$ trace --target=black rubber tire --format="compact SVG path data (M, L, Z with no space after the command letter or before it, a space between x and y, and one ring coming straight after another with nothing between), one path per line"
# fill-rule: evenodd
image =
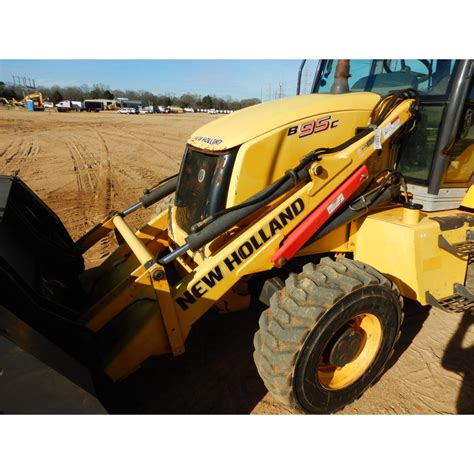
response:
M254 358L258 371L270 393L280 402L295 412L318 413L332 413L339 410L356 399L377 379L391 355L395 344L398 339L403 318L403 301L395 284L368 265L342 257L336 261L325 256L318 265L306 264L299 275L290 274L283 289L272 295L269 308L262 313L259 322L259 328L254 338ZM376 316L382 326L382 336L379 348L372 363L362 375L349 386L336 390L325 389L316 378L316 363L327 342L344 322L363 312L367 312Z

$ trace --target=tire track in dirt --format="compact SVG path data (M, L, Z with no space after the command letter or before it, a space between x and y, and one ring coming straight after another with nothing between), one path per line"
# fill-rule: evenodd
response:
M159 166L144 166L147 161L140 157L137 151L135 155L128 154L125 163L123 158L114 162L112 168L114 175L115 183L117 187L124 185L130 191L141 190L146 187L154 186L157 182L166 177L177 172L179 165L179 160L177 157L164 159L159 157L156 160ZM136 135L128 133L122 134L116 129L101 130L100 134L108 139L113 141L115 147L122 149L131 141L127 137L133 138L133 144L138 145L143 144L143 140L137 139ZM168 164L163 167L163 160ZM153 151L158 151L152 147Z
M76 138L68 137L67 146L69 150L69 154L73 164L73 168L76 179L78 191L82 194L86 194L86 198L90 199L91 195L95 196L98 186L98 180L96 175L93 170L93 165L98 164L98 161L93 153L84 144L79 142Z
M128 131L123 130L123 129L116 125L110 124L110 126L120 132L121 135L124 134L129 136L141 144L148 148L152 150L157 154L160 155L168 160L175 161L175 158L156 147L152 145L136 135ZM166 166L170 172L174 172L173 168L169 165ZM164 167L162 163L162 169Z
M78 133L74 134L66 132L61 137L61 141L67 152L63 154L72 165L72 175L74 186L66 184L49 192L47 200L53 209L57 211L61 218L67 225L68 230L75 240L86 232L97 220L97 216L102 214L98 207L98 200L97 195L100 188L97 173L97 169L100 163L96 155L89 149L90 143L90 134L85 141Z
M1 158L5 157L4 163L7 165L18 155L20 151L19 148L19 144L18 140L13 140L5 149L0 156Z
M15 146L16 142L15 140L12 140L4 149L1 153L0 151L0 158L2 158L8 153L10 153Z
M35 160L40 150L39 143L35 136L31 136L16 142L12 142L11 146L7 147L3 154L5 158L5 166L11 167L9 172L17 175L21 173L24 174Z
M99 175L98 179L99 183L99 190L97 196L98 198L102 198L102 202L104 210L103 215L108 214L112 208L112 202L113 180L109 149L107 145L106 141L100 132L96 131L96 134L103 149L100 154L99 161Z
M99 158L99 174L98 178L99 184L99 189L96 197L100 200L101 214L97 219L102 219L111 212L113 205L112 200L114 190L116 186L116 182L110 159L110 152L106 141L101 132L95 131L102 148ZM106 257L111 253L113 246L113 234L109 233L99 242L99 254L96 260L101 260Z
M78 162L76 158L75 152L73 147L71 143L67 143L67 147L69 150L70 157L73 163L73 169L76 180L77 191L78 190L81 195L84 191L84 187L81 173Z

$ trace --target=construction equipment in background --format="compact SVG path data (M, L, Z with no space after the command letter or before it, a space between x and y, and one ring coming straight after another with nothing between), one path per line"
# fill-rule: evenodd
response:
M194 323L212 307L224 313L246 309L253 294L269 307L263 311L254 341L256 367L272 396L293 410L314 413L333 413L359 397L381 374L394 349L403 319L403 297L455 313L474 308L474 295L465 283L474 248L473 62L469 60L402 60L318 61L310 93L260 104L211 122L194 132L187 143L179 174L160 183L125 210L114 212L75 242L56 215L17 176L0 178L0 260L1 304L94 371L100 369L113 381L123 380L151 356L180 355ZM153 205L175 191L174 204L135 232L125 221L130 214ZM111 232L117 239L117 249L100 265L85 271L83 254Z
M118 102L119 101L113 100L111 104L110 102L107 106L106 104L106 110L111 110L115 111L120 109L121 108Z
M21 101L17 101L14 97L10 100L10 105L14 106L23 107L24 107L25 104Z
M121 108L119 100L115 99L85 99L82 105L83 109L89 112L93 111L97 112L101 110L118 110Z
M10 101L10 105L17 107L26 107L29 100L32 102L34 111L44 111L44 98L42 92L36 92L25 96L22 100L17 100L13 97Z
M36 92L28 95L24 97L25 98L20 101L23 105L26 105L28 101L32 101L33 103L33 107L34 111L42 111L44 110L43 101L44 100L43 95L41 92Z

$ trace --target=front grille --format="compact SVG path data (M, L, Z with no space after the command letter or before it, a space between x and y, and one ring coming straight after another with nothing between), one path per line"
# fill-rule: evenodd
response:
M223 154L206 154L188 146L183 160L178 181L175 202L176 208L176 219L179 226L189 234L192 225L224 208L227 196L228 188L237 150L228 151Z

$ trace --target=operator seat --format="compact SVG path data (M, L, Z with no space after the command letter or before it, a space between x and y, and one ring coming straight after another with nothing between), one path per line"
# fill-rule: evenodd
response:
M369 75L358 80L351 88L351 92L374 92L384 96L396 90L400 90L409 88L418 89L418 82L416 76L407 71L398 71L396 72L386 73Z

